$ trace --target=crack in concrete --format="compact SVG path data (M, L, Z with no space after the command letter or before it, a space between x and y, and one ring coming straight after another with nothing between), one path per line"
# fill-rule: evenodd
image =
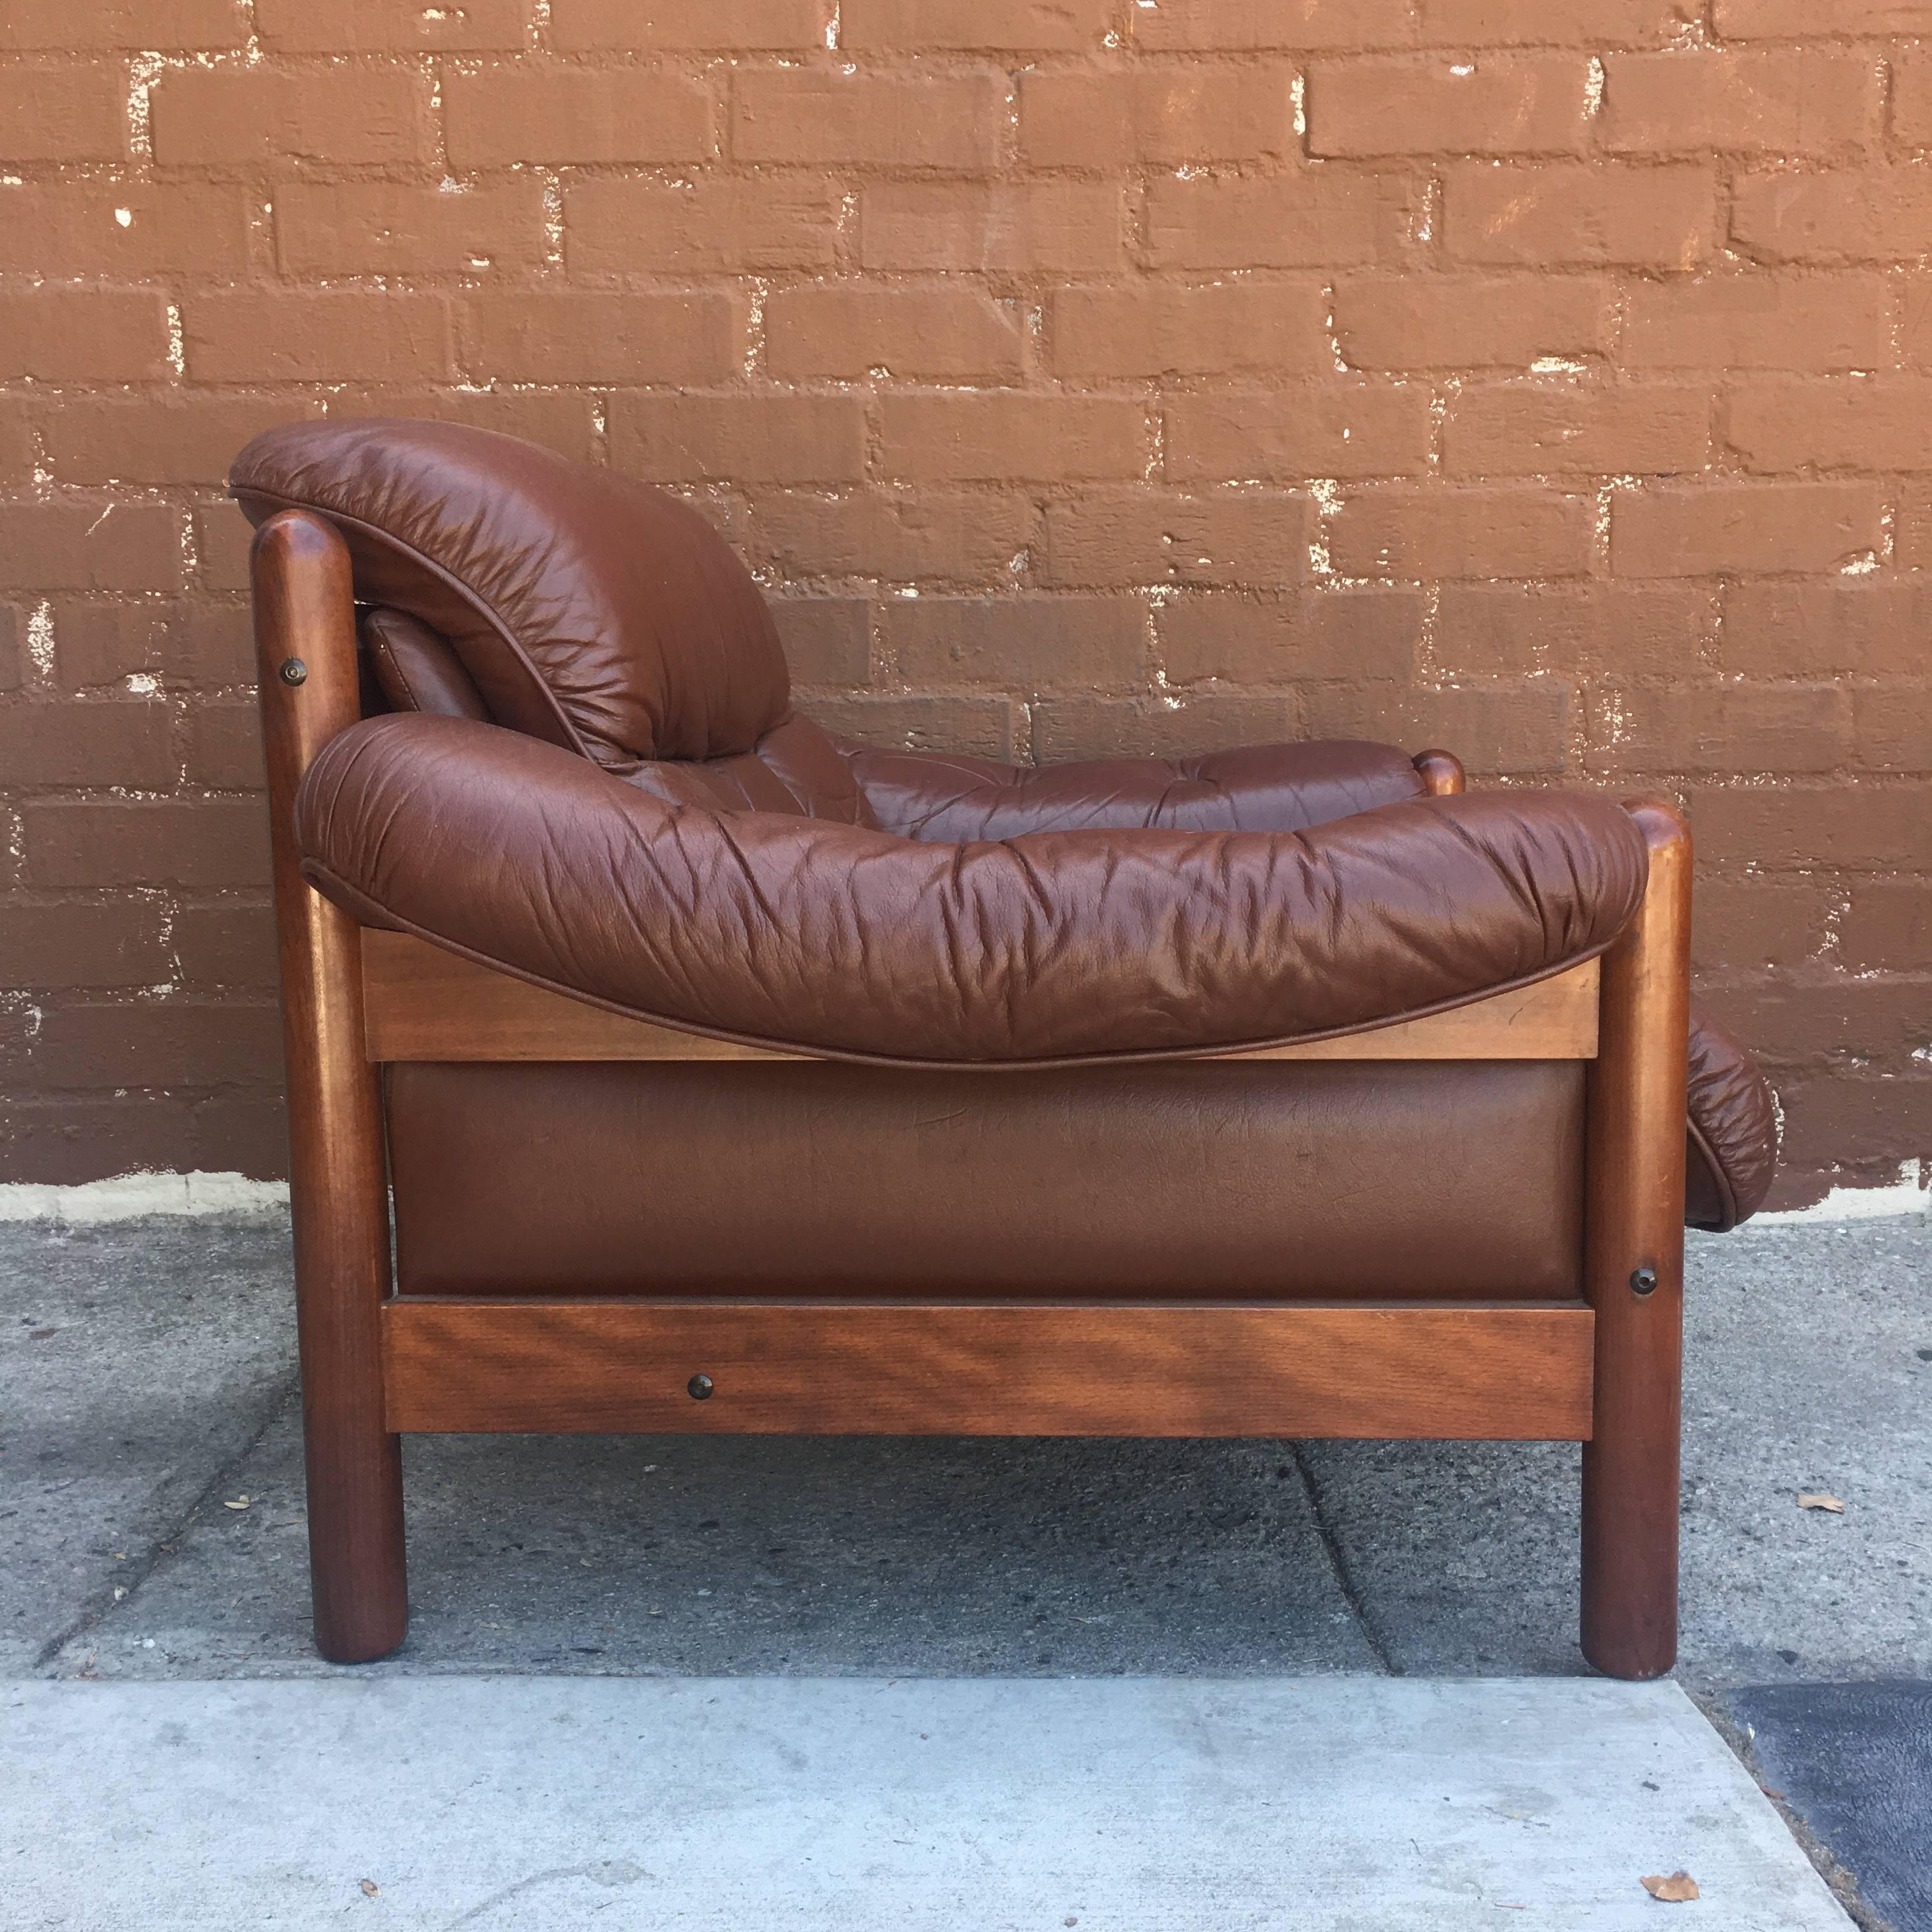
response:
M654 1880L656 1875L628 1859L546 1868L504 1887L448 1922L447 1932L475 1922L501 1904L539 1886L572 1878L583 1878L610 1888Z

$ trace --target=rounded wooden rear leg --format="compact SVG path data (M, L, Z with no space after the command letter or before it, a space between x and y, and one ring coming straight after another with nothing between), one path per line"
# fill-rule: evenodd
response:
M381 1658L403 1642L407 1621L400 1440L385 1427L380 1318L389 1288L389 1231L379 1081L364 1054L358 928L350 916L320 897L301 878L291 815L296 787L316 752L360 716L351 573L344 544L328 524L304 512L283 512L262 525L251 555L259 683L264 730L284 1028L291 1150L290 1174L316 1643L324 1658L345 1664Z
M1588 1660L1609 1676L1643 1680L1664 1674L1676 1660L1683 1240L1691 850L1688 828L1672 805L1642 800L1628 806L1650 846L1650 879L1640 916L1604 958L1599 1053L1589 1075L1585 1284L1596 1316L1593 1438L1583 1448L1581 1644Z

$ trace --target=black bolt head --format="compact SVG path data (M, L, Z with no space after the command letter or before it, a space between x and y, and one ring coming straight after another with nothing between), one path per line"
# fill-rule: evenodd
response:
M301 658L292 657L283 662L279 668L279 676L284 683L290 687L298 686L304 682L308 675L306 665Z
M708 1400L714 1393L714 1384L711 1378L699 1372L691 1378L687 1385L688 1393L693 1400L700 1401Z
M1647 1265L1635 1270L1629 1279L1632 1291L1639 1296L1648 1296L1655 1291L1659 1284L1659 1278L1656 1270Z

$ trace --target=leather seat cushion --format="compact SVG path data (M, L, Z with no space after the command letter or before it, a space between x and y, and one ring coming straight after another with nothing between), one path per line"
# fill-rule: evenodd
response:
M409 1294L968 1294L1216 1298L1444 1296L1537 1299L1579 1294L1583 1070L1580 1063L1220 1063L1001 1073L914 1072L838 1064L400 1064L389 1070L388 1113L400 1288Z
M1049 832L1167 830L1192 832L1294 832L1426 794L1412 759L1396 747L1347 740L1249 746L1191 758L1095 760L1036 769L932 752L880 749L833 739L810 718L794 713L765 734L750 753L704 761L646 763L625 776L632 787L670 802L714 810L778 812L863 826L925 843L965 843Z
M814 818L876 830L878 822L848 763L821 728L806 717L790 713L746 753L703 761L659 761L641 764L625 778L633 788L672 804L689 805L712 813L759 812Z
M879 749L843 742L838 746L882 830L917 840L944 843L1002 838L1040 832L1156 828L1187 831L1292 832L1425 794L1425 788L1408 754L1388 745L1341 740L1252 746L1186 758L1119 758L1033 767L939 753Z

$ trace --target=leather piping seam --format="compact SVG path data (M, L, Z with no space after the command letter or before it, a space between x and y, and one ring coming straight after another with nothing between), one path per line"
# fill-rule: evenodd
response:
M1734 1230L1739 1223L1737 1197L1729 1172L1692 1115L1687 1110L1687 1131L1714 1181L1723 1213L1720 1223L1716 1226L1695 1224L1704 1231L1721 1234Z
M1529 974L1396 1012L1307 1033L1270 1035L1206 1045L1005 1060L967 1060L922 1058L777 1040L704 1024L624 1004L524 969L442 936L395 913L306 855L299 866L303 877L368 925L405 932L476 964L538 988L628 1018L677 1031L805 1058L918 1070L994 1072L1069 1069L1222 1058L1276 1047L1309 1044L1366 1034L1445 1012L1542 982L1600 956L1621 937L1622 928L1600 941Z
M416 561L483 616L532 680L542 700L568 739L566 746L602 770L612 770L594 755L538 668L494 606L452 572L416 548L367 520L316 500L302 500L230 480L230 491L233 496L252 496L287 509L305 511L356 528L392 550Z

